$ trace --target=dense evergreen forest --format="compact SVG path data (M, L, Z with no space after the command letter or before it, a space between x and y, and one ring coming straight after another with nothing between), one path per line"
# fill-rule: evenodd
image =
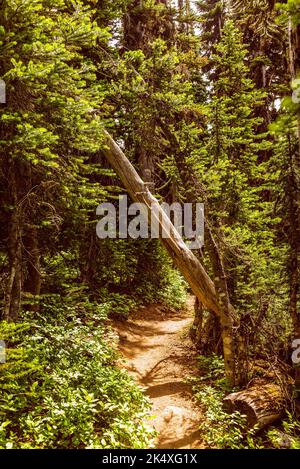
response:
M300 0L231 0L0 0L0 301L0 449L59 448L300 448L300 7ZM98 237L99 204L110 204L119 211L119 195L161 211L161 204L205 204L204 244L193 250L176 234L174 217L160 214L160 229L170 226L170 237L114 236ZM163 345L181 355L184 365L168 365L169 380L154 387L147 380L158 363L170 358L160 355L149 376L138 377L141 356L146 363ZM186 416L180 413L180 397L195 410L197 439L185 441L183 436L175 437ZM150 423L159 415L174 435L161 444L162 426ZM159 409L153 408L153 398L160 398Z

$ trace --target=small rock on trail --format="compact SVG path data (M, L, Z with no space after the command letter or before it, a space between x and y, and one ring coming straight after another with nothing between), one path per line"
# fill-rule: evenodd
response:
M152 403L151 415L155 417L151 421L158 432L156 443L156 448L180 449L203 448L199 427L202 417L201 410L194 400L190 385L184 381L190 376L194 376L197 372L196 361L196 352L188 333L193 320L193 298L191 297L188 302L186 308L178 312L170 311L158 305L152 305L138 311L126 322L115 322L115 327L120 337L119 348L126 360L124 366L135 378L144 389Z

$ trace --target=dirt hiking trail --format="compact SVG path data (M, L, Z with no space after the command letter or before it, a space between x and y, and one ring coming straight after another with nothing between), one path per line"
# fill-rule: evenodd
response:
M199 424L202 418L200 407L195 404L190 385L184 382L187 378L196 374L196 352L188 333L193 320L193 298L190 297L184 309L178 312L170 311L157 305L149 306L138 311L125 322L115 322L115 328L120 337L119 348L126 361L123 365L144 389L152 403L152 409L150 413L154 418L150 422L158 432L155 448L181 449L202 448Z

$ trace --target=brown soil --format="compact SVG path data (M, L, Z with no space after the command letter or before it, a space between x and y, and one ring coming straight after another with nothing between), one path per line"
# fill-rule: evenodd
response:
M152 424L158 432L155 448L181 449L202 448L201 437L199 430L199 424L202 418L201 410L194 400L190 385L185 382L188 377L196 375L196 352L189 336L189 329L193 319L193 298L190 298L186 308L180 312L168 311L157 305L149 306L138 311L127 322L116 322L115 327L120 339L119 344L120 351L126 359L123 365L144 389L152 402Z

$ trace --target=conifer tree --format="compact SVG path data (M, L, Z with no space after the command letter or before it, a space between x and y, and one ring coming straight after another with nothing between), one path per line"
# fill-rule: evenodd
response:
M91 187L87 178L85 164L89 153L101 148L101 123L96 111L104 97L103 88L96 83L96 70L91 61L81 54L82 48L95 46L97 41L107 41L109 34L107 30L98 28L92 19L92 12L80 3L72 6L63 1L58 1L54 4L45 4L40 0L29 2L22 0L15 2L4 0L0 14L1 32L1 46L0 73L7 86L7 104L1 108L1 187L5 210L2 215L3 237L8 243L8 260L5 293L5 317L10 320L17 319L24 287L32 295L39 295L41 286L41 266L40 257L53 249L53 230L59 233L59 225L72 217L74 221L79 215L83 217L90 205L90 196L100 200L105 193L101 188ZM22 272L25 260L26 272ZM10 191L5 190L8 184Z
M224 25L225 17L225 2L222 0L210 0L206 1L200 0L197 3L197 7L200 13L201 37L207 53L209 55L215 52L215 45L220 41Z

